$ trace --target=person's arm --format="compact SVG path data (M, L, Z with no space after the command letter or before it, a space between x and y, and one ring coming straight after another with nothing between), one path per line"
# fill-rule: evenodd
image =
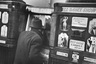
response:
M42 46L42 38L41 40L38 36L38 38L34 38L31 42L29 53L29 59L33 61L38 61L38 62L42 60L42 58L40 54Z

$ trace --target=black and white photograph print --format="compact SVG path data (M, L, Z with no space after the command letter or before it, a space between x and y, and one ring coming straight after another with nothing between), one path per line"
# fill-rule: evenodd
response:
M69 17L65 16L60 19L61 23L61 30L66 31L68 31L68 18Z
M65 33L60 33L58 36L58 47L68 47L68 35Z
M96 53L96 37L91 37L87 39L86 51L92 53Z
M88 30L89 34L96 35L96 18L92 19L89 23L89 32Z

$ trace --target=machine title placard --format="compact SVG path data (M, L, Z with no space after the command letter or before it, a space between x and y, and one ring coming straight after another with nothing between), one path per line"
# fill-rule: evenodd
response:
M73 13L83 13L92 14L96 14L96 8L89 7L91 8L87 7L62 7L63 11L62 9L62 12Z

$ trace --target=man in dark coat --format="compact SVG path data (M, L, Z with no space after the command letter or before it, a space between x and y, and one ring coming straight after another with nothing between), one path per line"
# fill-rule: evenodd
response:
M16 53L15 57L14 64L43 64L42 61L43 63L42 58L40 54L40 50L41 51L43 41L42 34L40 29L42 28L42 23L40 19L39 18L35 18L31 20L33 21L30 23L31 31L25 31L20 34L18 41Z

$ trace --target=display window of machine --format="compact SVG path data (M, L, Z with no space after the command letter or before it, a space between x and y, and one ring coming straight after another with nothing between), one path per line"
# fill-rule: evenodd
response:
M83 16L84 17L80 16L72 16L64 15L60 15L59 18L59 22L60 20L59 24L58 29L57 35L58 33L57 38L56 40L57 44L56 43L57 47L62 47L71 49L75 50L84 51L92 53L96 53L96 47L95 49L96 45L96 33L95 35L96 29L95 30L96 24L96 18Z

